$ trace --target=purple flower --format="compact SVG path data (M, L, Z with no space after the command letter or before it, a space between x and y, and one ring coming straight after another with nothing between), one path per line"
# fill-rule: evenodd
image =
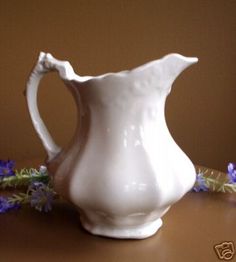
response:
M7 161L0 160L0 177L1 177L14 176L15 174L14 170L15 162L11 160L7 160Z
M8 211L9 207L9 204L7 198L1 197L0 198L0 213L4 213Z
M231 183L236 183L236 163L229 163L228 166L228 175Z
M31 201L30 199L31 206L35 208L36 210L41 211L47 212L51 210L52 208L52 204L51 206L54 196L54 194L52 190L42 182L33 182L29 189L31 192Z
M12 204L14 203L9 203L7 198L5 197L0 196L0 214L5 213L13 209L18 209L20 206L20 204L16 203Z
M198 173L196 177L195 187L194 185L193 190L193 191L197 192L204 191L208 191L208 188L206 184L205 180L203 176L203 173Z

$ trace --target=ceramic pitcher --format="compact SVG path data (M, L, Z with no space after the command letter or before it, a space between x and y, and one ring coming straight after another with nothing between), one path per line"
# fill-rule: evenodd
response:
M165 101L177 76L185 69L199 60L193 57L185 57L179 54L170 54L160 59L147 63L132 70L110 73L98 76L80 76L76 74L69 62L57 60L50 54L41 52L27 83L27 101L30 115L35 129L47 153L48 157L46 164L50 173L53 177L54 187L57 192L75 205L78 209L82 226L88 231L94 234L116 238L130 238L141 239L153 235L162 225L162 216L167 212L171 205L180 199L185 193L191 189L195 181L195 169L191 161L174 141L167 127L164 111ZM78 124L75 134L68 147L64 149L60 148L53 140L39 114L37 103L37 93L40 80L47 72L57 72L72 94L78 109Z

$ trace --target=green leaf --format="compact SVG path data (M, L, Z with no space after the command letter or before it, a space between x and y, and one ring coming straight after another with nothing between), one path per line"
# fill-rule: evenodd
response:
M10 197L8 199L9 203L14 204L16 203L21 204L25 204L30 202L30 199L28 194L22 193L17 193L19 194L14 194Z

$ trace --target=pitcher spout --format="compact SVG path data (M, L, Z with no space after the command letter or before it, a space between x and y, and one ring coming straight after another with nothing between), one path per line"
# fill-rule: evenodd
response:
M180 74L183 71L191 65L196 63L198 62L198 58L196 57L186 57L182 55L175 53L171 54L170 54L164 57L163 60L165 76L169 81L169 84L172 84L174 81Z

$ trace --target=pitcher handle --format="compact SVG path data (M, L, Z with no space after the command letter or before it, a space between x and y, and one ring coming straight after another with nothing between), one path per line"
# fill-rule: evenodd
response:
M37 62L31 73L27 83L26 92L26 96L28 108L31 118L34 127L47 153L49 162L51 160L61 152L61 148L55 143L53 139L43 121L39 113L37 102L37 98L38 88L40 81L45 74L49 72L58 71L60 77L65 80L69 80L73 77L74 73L73 69L70 64L66 61L62 61L55 59L52 55L48 53L40 52L40 54Z

